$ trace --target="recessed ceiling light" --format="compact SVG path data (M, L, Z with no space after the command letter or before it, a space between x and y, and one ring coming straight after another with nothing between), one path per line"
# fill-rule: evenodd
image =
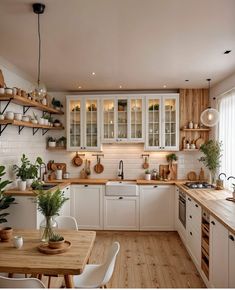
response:
M78 89L81 89L83 87L79 86L78 85Z
M185 82L189 82L188 78L187 80L186 78Z
M122 85L119 85L120 90L122 87Z
M164 85L163 84L163 88L166 88L168 86Z
M226 50L225 49L224 54L228 54L232 51L230 50Z
M95 75L95 72L92 72L92 75Z

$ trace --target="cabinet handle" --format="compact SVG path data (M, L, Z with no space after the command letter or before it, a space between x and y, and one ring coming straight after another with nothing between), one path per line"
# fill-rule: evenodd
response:
M196 205L194 206L198 208L198 204L194 204Z
M229 239L233 241L235 240L233 236L234 235L229 235Z
M157 185L152 186L155 188L156 188L159 186Z
M123 199L123 197L119 197L119 199Z
M193 235L191 231L190 233L191 237Z
M210 224L215 225L215 222L213 221L210 222L212 223Z
M162 149L165 149L165 147L162 147Z
M87 183L86 185L85 183L84 187L88 187Z
M69 190L69 187L67 187L66 190Z
M188 198L189 201L191 201L191 198Z
M192 218L191 214L189 217L192 219Z

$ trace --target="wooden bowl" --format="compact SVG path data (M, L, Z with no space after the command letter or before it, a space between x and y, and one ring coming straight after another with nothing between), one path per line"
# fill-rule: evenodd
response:
M13 229L10 227L6 227L0 230L0 237L2 242L8 242L12 237Z

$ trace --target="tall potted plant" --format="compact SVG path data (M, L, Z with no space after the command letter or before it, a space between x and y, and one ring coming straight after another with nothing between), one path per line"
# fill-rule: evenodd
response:
M205 143L206 144L201 145L200 150L204 155L198 160L201 162L208 168L210 175L209 182L213 184L215 183L216 175L218 168L219 170L220 164L220 159L222 155L221 152L222 143L218 141L214 140L210 140Z
M38 209L42 214L44 217L44 219L40 225L41 239L43 242L47 241L52 237L53 233L53 228L57 227L56 221L55 223L54 217L59 215L59 212L63 205L69 198L65 197L63 192L59 189L58 189L54 191L44 191L40 190L36 192L37 198Z
M3 211L9 207L15 200L16 199L11 196L9 196L4 194L4 190L7 185L11 183L11 181L7 180L2 181L2 176L6 175L5 174L5 168L4 166L0 166L0 211ZM8 241L10 238L12 234L12 228L10 227L5 227L0 230L0 237L2 241ZM5 212L0 214L0 224L4 223L8 222L7 221L6 217L10 214Z

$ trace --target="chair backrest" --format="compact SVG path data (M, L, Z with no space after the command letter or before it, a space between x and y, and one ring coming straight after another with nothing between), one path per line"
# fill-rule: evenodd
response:
M44 284L39 280L35 278L11 278L1 277L0 275L0 288L46 288Z
M100 286L105 285L108 283L112 276L114 269L117 255L120 249L120 245L118 242L114 242L110 248L107 256L106 261L102 266L102 267L104 271L104 277L102 282Z
M63 229L74 230L78 230L78 227L77 222L75 218L71 216L58 216L57 218L56 216L56 221L58 224L58 228Z

